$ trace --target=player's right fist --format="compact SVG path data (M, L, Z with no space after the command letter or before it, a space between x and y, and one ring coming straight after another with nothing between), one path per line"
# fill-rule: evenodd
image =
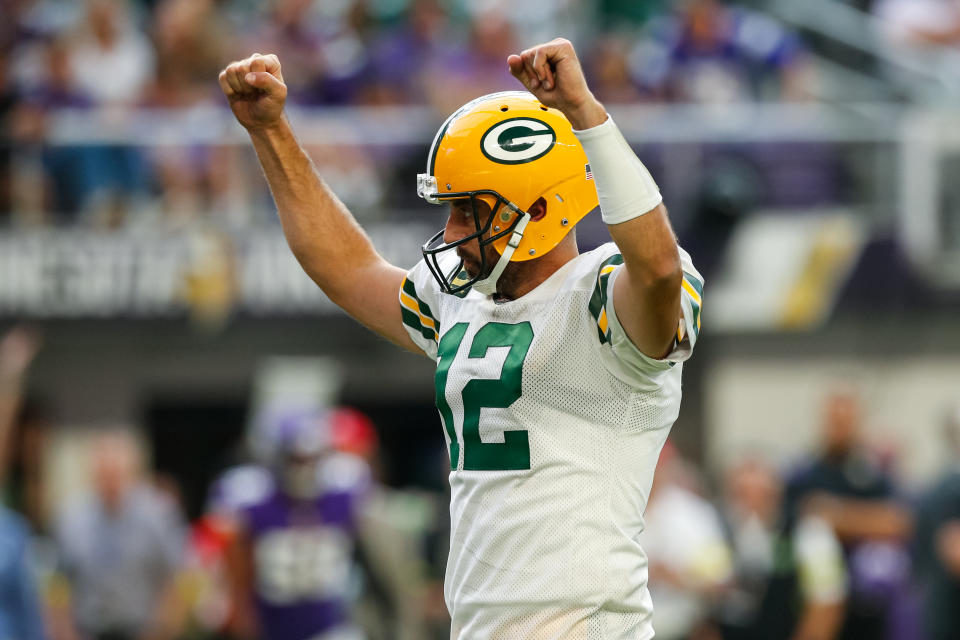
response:
M287 88L283 81L279 59L275 54L263 55L256 53L244 60L233 62L219 73L219 82L222 90L227 97L231 108L239 123L249 130L267 128L280 122L287 93Z

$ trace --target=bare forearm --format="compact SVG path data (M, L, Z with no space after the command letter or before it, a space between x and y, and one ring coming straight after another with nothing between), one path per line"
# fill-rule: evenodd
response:
M251 543L242 532L228 547L226 557L226 574L229 599L229 618L227 622L227 626L231 634L239 638L257 638L257 625L252 598L254 580L251 556Z
M614 298L618 319L634 345L648 356L658 358L667 355L676 335L680 313L680 292L682 273L678 248L662 202L662 197L652 177L599 103L588 101L589 109L571 114L580 125L593 124L591 128L574 131L582 144L593 171L601 214L624 260L625 269L616 280Z
M660 205L647 214L620 224L608 225L611 236L623 255L625 264L632 275L635 285L645 287L654 287L667 280L671 290L678 289L681 271L678 247L664 207Z
M628 269L635 274L634 283L649 287L665 279L675 278L680 271L679 256L674 235L664 207L660 205L646 216L629 220L625 223L607 225L612 238L620 250ZM564 111L575 130L584 131L603 124L609 117L603 105L589 93L584 104ZM638 216L646 211L635 211Z
M354 273L380 260L370 240L344 205L321 179L309 157L296 140L288 121L284 118L276 127L251 131L250 136L273 195L284 232L291 249L305 270L330 297L336 301L341 288L345 287L344 274Z
M836 637L843 619L844 605L841 601L837 603L811 603L806 606L797 625L791 640L832 640Z
M837 498L831 496L821 495L810 499L808 508L810 512L821 517L831 525L837 537L844 541L859 541L865 539L879 539L902 540L909 536L912 530L912 519L909 512L896 502Z

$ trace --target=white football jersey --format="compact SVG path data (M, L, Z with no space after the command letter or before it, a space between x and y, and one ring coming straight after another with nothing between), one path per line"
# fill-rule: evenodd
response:
M662 361L646 357L630 342L617 319L611 294L623 260L615 244L609 243L569 261L534 290L515 300L500 303L471 289L464 297L443 293L423 261L410 271L400 293L404 324L417 345L436 362L436 398L450 454L451 515L452 527L444 596L452 618L451 638L465 640L566 639L574 640L643 640L653 636L646 556L637 542L658 456L680 407L682 361L689 357L698 336L703 281L686 252L680 251L684 273L681 321L674 350Z

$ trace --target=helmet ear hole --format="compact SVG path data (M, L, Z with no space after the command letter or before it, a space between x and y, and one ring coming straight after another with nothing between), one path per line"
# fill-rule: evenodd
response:
M547 209L547 202L545 198L541 197L536 201L527 209L531 217L531 222L535 222L541 220L546 215Z

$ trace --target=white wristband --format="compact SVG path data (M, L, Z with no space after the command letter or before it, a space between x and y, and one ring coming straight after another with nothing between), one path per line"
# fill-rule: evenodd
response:
M589 129L573 132L584 148L593 174L603 221L609 225L622 223L650 212L662 202L662 197L656 184L648 171L626 142L613 120L609 116L605 122Z

